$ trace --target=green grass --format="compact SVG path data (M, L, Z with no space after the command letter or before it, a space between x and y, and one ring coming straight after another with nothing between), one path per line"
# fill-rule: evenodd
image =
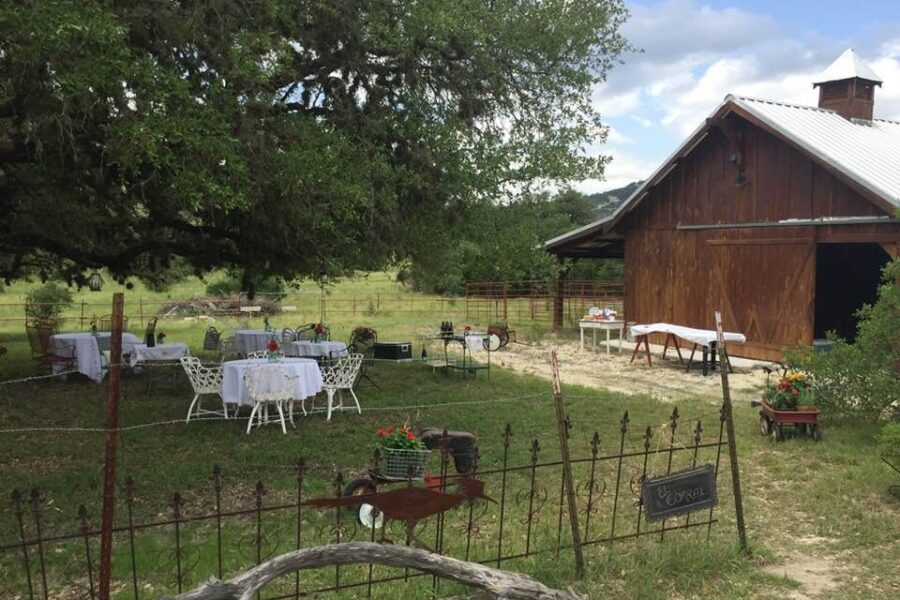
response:
M526 572L555 587L572 586L597 598L782 598L800 584L791 579L768 574L766 566L808 556L832 557L838 588L823 592L823 598L892 598L900 587L900 517L900 505L885 492L897 477L879 461L875 448L876 426L844 422L825 423L822 444L797 439L778 444L757 434L755 409L738 405L735 412L746 516L754 555L748 559L737 549L728 465L723 461L719 487L723 502L708 542L705 529L668 534L661 545L656 538L587 548L587 578L575 582L571 553L545 554L504 563L504 567ZM361 388L362 415L340 413L328 424L320 414L307 418L285 436L272 426L245 435L240 422L193 422L122 432L119 437L118 473L135 478L137 520L167 518L172 493L182 494L186 516L210 511L212 503L211 469L217 463L224 471L223 503L227 509L252 508L256 480L266 482L265 505L291 501L295 493L294 462L302 456L310 466L308 494L329 494L337 470L349 478L363 474L376 444L373 431L388 423L409 420L414 426L435 426L471 431L478 437L483 469L497 468L503 458L503 426L512 425L509 465L529 465L532 438L539 439L541 460L554 460L559 451L548 381L495 369L472 378L458 373L442 374L420 365L377 365L372 374L382 389ZM40 488L46 500L45 526L48 531L75 531L77 505L86 504L94 523L98 521L104 436L97 433L0 433L0 492L6 499L13 488ZM103 427L105 388L73 376L67 381L37 381L0 387L0 430L25 427ZM573 420L571 443L575 457L588 457L591 435L600 432L602 453L617 450L619 419L627 408L632 424L626 447L640 448L643 426L665 423L674 406L650 399L564 385L567 409ZM183 418L191 394L183 377L148 368L142 375L125 373L120 419L122 427ZM374 325L385 339L418 339L422 333L453 314L384 312L328 319L340 339L355 325ZM172 590L172 530L139 533L137 558L146 596ZM181 531L192 573L187 585L197 585L216 565L212 530L206 525L186 524ZM11 351L0 360L0 380L36 374L18 324L4 321L2 341ZM246 520L228 524L225 569L232 574L253 563L254 522ZM83 555L83 541L56 545L47 556L59 586L71 585ZM717 398L699 397L677 403L683 419L678 444L690 444L686 420L702 415L706 434L714 433ZM268 515L264 521L267 552L288 551L293 543L293 515ZM333 294L368 293L377 288L395 296L403 292L384 274L342 283ZM0 554L0 592L22 593L20 555ZM431 578L376 588L375 597L425 597L431 590ZM557 530L555 507L545 508L533 532L533 547L554 546ZM168 338L199 345L205 323L193 321L165 321ZM128 597L130 557L126 538L118 536L114 566L121 597ZM495 553L497 519L489 512L475 538L478 557ZM521 510L511 509L507 522L505 554L524 547ZM333 514L309 511L303 520L310 539L327 539ZM466 514L462 509L448 516L450 550L457 556ZM610 526L610 505L604 501L592 517L592 537ZM17 539L14 516L6 509L0 516L0 543ZM539 479L552 505L558 498L559 474L549 473ZM528 489L528 471L509 476L510 494ZM633 506L620 506L620 528L634 526ZM203 292L196 282L171 292L183 298ZM319 583L333 582L333 569L303 576ZM365 578L366 567L343 569L344 578ZM1 301L24 295L25 285L8 288ZM488 495L497 494L499 480L487 475ZM662 457L651 461L651 473L666 469ZM576 481L585 478L587 464L576 464ZM612 485L609 465L597 472ZM340 597L365 597L365 587ZM518 398L513 401L477 404L466 402ZM238 321L222 320L216 324L234 327ZM443 583L441 594L457 589ZM703 451L699 462L715 459ZM673 468L685 466L679 454ZM390 409L415 404L425 408Z

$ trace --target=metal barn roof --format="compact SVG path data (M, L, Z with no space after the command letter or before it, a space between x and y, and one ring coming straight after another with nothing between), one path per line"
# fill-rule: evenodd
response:
M698 127L634 192L613 214L545 242L544 249L553 250L585 237L608 234L613 225L645 196L649 188L655 185L668 174L680 158L689 153L708 133L711 118L721 117L733 111L746 113L764 126L778 133L809 155L833 170L843 174L891 206L900 208L900 122L877 119L871 121L849 120L831 110L728 95L712 113L709 119Z
M900 207L900 122L875 119L871 121L849 120L833 111L812 107L799 106L735 96L734 102L791 140L808 153L820 159L897 207Z

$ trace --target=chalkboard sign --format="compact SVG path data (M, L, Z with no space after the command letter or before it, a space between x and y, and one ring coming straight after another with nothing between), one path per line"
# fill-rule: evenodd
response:
M713 507L717 504L717 495L714 469L711 464L660 477L644 479L641 488L641 499L647 520L653 521Z

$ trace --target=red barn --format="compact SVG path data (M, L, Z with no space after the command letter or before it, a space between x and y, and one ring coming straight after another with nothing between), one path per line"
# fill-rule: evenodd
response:
M783 347L810 344L830 330L852 339L855 333L855 310L874 299L882 267L900 252L900 123L873 118L876 88L883 82L849 49L813 84L820 90L817 108L728 95L712 114L611 216L545 242L545 249L561 257L625 257L625 318L644 323L661 322L712 329L714 311L721 309L727 330L746 333L748 343L731 349L734 355L777 360Z

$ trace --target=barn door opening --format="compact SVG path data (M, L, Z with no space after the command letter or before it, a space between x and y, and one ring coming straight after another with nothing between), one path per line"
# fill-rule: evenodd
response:
M881 271L891 258L880 245L873 243L833 243L835 244L817 244L816 262L815 324L814 329L815 338L826 338L826 332L833 331L843 338L851 341L855 339L857 328L856 311L864 305L873 303L877 297L877 289L881 279Z

